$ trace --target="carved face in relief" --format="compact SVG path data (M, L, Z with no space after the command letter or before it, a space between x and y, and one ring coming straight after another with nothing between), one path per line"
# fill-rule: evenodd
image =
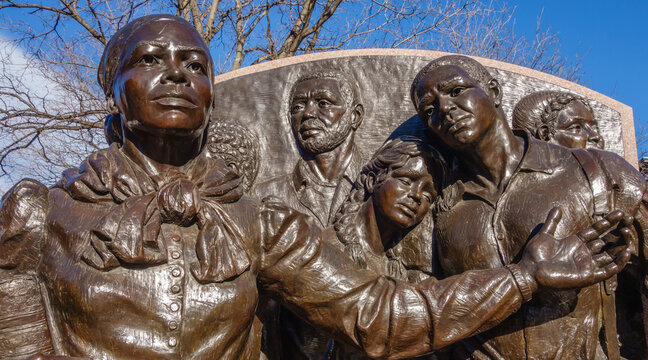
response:
M188 24L169 18L150 22L139 28L126 44L113 83L113 95L114 103L122 117L126 131L143 131L163 135L201 135L206 125L212 99L212 65L208 50L204 42L197 32Z
M431 131L435 134L447 145L454 149L461 149L473 144L484 136L492 126L497 115L495 101L501 92L498 83L493 80L489 89L484 89L465 71L461 67L454 65L444 65L433 70L421 79L416 86L415 93L417 100L419 114Z
M358 126L354 124L358 114L349 107L350 100L343 97L338 80L330 78L316 78L302 81L296 84L290 103L290 109L291 125L301 147L306 151L313 154L323 153L333 150L345 140Z
M378 221L386 221L401 229L409 228L419 223L428 211L433 200L437 195L433 178L430 173L432 169L428 164L430 160L430 154L412 157L401 167L396 168L389 172L384 180L373 189L372 200Z
M599 133L594 117L589 108L580 101L571 101L564 109L560 110L555 120L553 132L547 132L547 141L570 148L582 148L591 147L603 149L603 141Z

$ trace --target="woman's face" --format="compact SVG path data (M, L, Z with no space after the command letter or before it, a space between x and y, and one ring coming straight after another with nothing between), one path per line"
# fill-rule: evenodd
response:
M437 195L433 178L423 157L417 156L409 159L404 165L389 172L386 179L375 187L372 196L373 205L377 216L377 221L387 221L399 228L403 229L411 227L419 223L428 211L431 203Z
M116 105L122 115L124 126L132 131L136 130L163 135L167 134L180 135L201 135L204 129L212 98L212 87L211 62L206 46L196 31L187 24L170 20L158 20L142 26L127 44L113 83L113 94Z
M555 131L550 142L570 148L576 149L590 147L599 148L603 149L603 141L600 135L592 113L581 101L572 101L562 110L558 114L555 125Z

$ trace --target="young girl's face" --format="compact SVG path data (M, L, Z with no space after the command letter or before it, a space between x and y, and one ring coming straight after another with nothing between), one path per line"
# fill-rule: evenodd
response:
M431 203L437 195L433 178L423 156L411 157L402 167L392 170L383 182L375 187L372 198L374 208L379 221L387 221L402 229L412 227L421 221L429 209Z

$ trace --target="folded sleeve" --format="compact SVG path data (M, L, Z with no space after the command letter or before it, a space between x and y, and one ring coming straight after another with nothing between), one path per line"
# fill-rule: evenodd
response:
M427 353L493 327L519 309L523 301L523 279L507 268L468 272L441 280L430 278L418 284L408 284L358 268L342 253L329 244L326 238L334 233L320 230L307 216L280 206L265 204L261 214L264 250L259 278L261 287L273 294L295 313L337 339L361 348L372 358L396 358L409 357Z
M32 179L25 179L14 186L3 196L0 205L0 268L11 270L26 270L33 269L38 263L40 251L40 246L48 204L48 189L42 184Z

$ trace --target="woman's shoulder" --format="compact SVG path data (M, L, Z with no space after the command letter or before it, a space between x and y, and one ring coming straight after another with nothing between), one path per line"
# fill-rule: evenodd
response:
M0 268L13 269L31 267L37 262L39 255L41 232L47 214L49 189L41 183L32 179L24 179L11 188L2 198L0 205Z

